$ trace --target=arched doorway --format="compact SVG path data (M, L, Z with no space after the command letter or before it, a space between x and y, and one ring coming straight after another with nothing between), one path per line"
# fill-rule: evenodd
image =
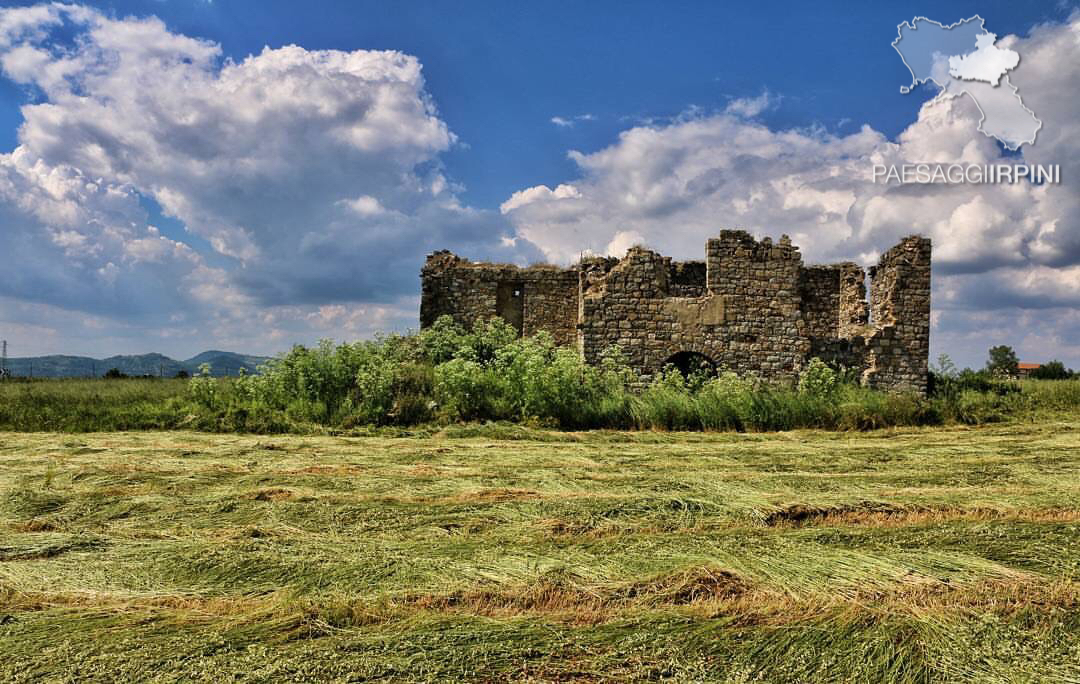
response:
M702 353L689 351L680 351L669 357L665 362L664 367L673 366L685 377L689 377L693 375L704 375L708 377L716 376L717 372L715 361Z

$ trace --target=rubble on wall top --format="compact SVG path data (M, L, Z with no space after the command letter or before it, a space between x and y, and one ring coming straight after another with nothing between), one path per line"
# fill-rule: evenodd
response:
M459 256L448 250L441 250L428 254L421 275L434 275L453 268L465 268L479 270L492 270L518 272L524 274L542 272L562 272L574 270L547 263L538 263L525 266L509 263L474 261Z
M448 250L439 250L428 254L423 270L422 275L436 275L452 268L465 268L479 270L495 270L523 275L551 273L607 273L629 258L649 255L677 267L681 264L698 263L693 261L676 261L644 246L636 245L629 248L623 258L594 255L585 255L576 263L566 266L543 263L520 266L516 264L481 261L473 261L459 256ZM769 235L759 240L746 230L724 229L715 237L706 240L706 254L712 247L734 242L740 244L737 251L752 254L758 258L780 258L801 260L800 248L792 243L790 236L783 233L776 244ZM905 237L882 254L879 265L889 260L901 258L901 254L930 243L929 238L914 234ZM805 264L803 268L824 269L862 268L852 260L825 264ZM871 267L867 270L872 274L876 267Z

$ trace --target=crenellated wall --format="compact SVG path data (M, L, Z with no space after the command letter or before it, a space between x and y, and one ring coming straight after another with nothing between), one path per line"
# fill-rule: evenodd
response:
M851 262L822 266L804 266L799 251L785 236L775 244L768 238L758 241L745 231L726 231L707 241L705 262L678 262L642 247L631 248L623 259L590 257L567 269L474 263L443 251L430 255L422 273L421 326L426 327L446 313L465 326L500 314L526 335L548 329L560 344L576 344L586 362L595 363L608 346L619 346L644 383L682 351L702 354L718 367L773 380L793 381L815 355L834 365L860 369L863 382L872 387L925 391L929 332L930 242L925 238L909 237L885 253L872 271L871 302L866 301L866 273Z

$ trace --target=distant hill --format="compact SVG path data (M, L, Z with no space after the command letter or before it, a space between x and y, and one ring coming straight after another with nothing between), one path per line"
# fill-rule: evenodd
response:
M249 374L257 372L258 366L269 361L270 357L246 355L232 352L212 350L203 352L183 362L190 372L197 372L200 365L206 363L210 364L212 373L216 375L237 375L241 367Z
M211 350L199 354L185 361L179 361L157 353L138 355L121 355L100 359L76 356L58 355L35 357L11 358L7 361L7 369L13 376L54 377L100 377L114 367L126 375L136 376L147 375L157 377L174 377L181 369L193 375L197 373L201 364L209 362L212 374L216 376L237 375L242 367L247 374L256 373L259 365L268 361L268 357L255 356L223 351Z

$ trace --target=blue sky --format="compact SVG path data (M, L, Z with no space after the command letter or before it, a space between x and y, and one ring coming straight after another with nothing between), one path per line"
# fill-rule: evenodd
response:
M936 93L926 88L908 97L898 95L898 84L907 82L907 70L890 47L899 22L925 13L949 22L981 13L997 33L1026 33L1033 24L1066 17L1069 6L1050 3L961 2L889 4L869 3L549 2L545 3L343 2L152 0L89 4L117 17L157 15L174 31L219 42L225 55L239 60L268 46L295 44L311 49L396 49L420 58L428 87L442 117L465 144L442 157L451 176L466 187L462 197L471 204L493 207L522 187L559 181L574 172L565 150L593 151L611 143L623 129L644 120L677 116L691 107L720 110L733 98L755 96L768 89L785 100L763 119L773 127L820 125L838 132L867 122L892 138L915 119L920 105ZM26 91L5 80L0 83L0 149L12 150ZM589 113L597 118L565 129L551 124L552 116L571 117Z
M1030 39L1036 26L1065 28L1076 19L1070 4L997 2L910 3L380 2L156 1L87 3L91 18L69 16L40 38L19 38L59 60L82 49L111 49L93 27L160 18L160 35L190 38L216 49L196 75L209 90L196 97L203 108L222 92L207 86L226 66L292 44L309 56L325 51L390 51L410 57L422 71L422 82L409 82L415 99L432 107L426 115L409 109L398 130L377 130L402 144L388 152L294 163L308 150L335 149L314 138L325 119L305 119L302 106L265 115L287 117L290 134L273 145L303 179L221 176L234 185L222 190L179 168L131 168L129 155L184 154L180 143L152 151L135 149L122 133L146 128L147 136L181 135L140 118L117 132L93 130L91 113L73 110L61 125L40 116L20 134L26 104L69 106L39 78L10 71L0 81L0 154L13 154L20 145L52 164L132 194L133 206L98 205L108 198L69 198L94 226L122 214L129 243L147 230L170 241L168 262L159 243L134 255L73 224L62 230L24 207L0 215L27 232L8 247L24 259L16 286L0 287L0 323L19 352L113 353L157 350L183 356L213 345L266 353L325 336L344 338L415 325L417 270L424 251L444 244L474 256L559 260L580 241L582 249L614 244L621 232L679 257L696 257L707 230L667 208L626 216L602 194L621 183L644 183L643 196L660 192L665 169L645 169L651 158L686 159L689 145L714 144L717 155L730 154L739 135L794 132L831 150L925 136L920 122L938 132L924 106L936 93L931 87L900 95L911 76L891 46L899 22L924 14L948 23L980 13L993 33ZM1080 367L1080 349L1068 338L1080 327L1070 295L1077 239L1046 246L1051 216L1019 243L997 232L984 238L1024 258L944 256L942 273L983 273L986 282L944 282L934 301L942 303L934 347L973 365L981 362L989 339L1018 346L1024 355L1056 355ZM808 257L870 259L893 242L889 229L859 224L859 240L801 229ZM562 185L582 194L579 224L598 225L547 242L540 237L553 226L541 202L507 202L518 193ZM156 75L137 65L110 81L99 76L111 63L94 51L95 64L79 87L111 104L121 76L153 83ZM305 237L285 222L265 229L254 224L288 214L289 208L269 209L283 194L259 188L297 188L289 205L313 222ZM791 214L791 232L783 215L738 218L760 234L798 233L807 216ZM952 199L968 214L1019 218L987 196ZM101 136L91 157L63 152L53 135ZM405 175L419 186L441 189L407 198L388 179ZM712 211L716 228L732 226L725 204L715 198L698 209ZM191 163L238 154L219 141L201 142L214 148ZM1055 228L1057 239L1077 232L1068 207ZM175 101L151 88L131 105ZM1051 311L1058 324L1033 331L1028 323ZM658 140L645 160L636 155L648 131ZM358 223L349 225L332 207L353 206ZM1025 277L1034 285L1020 292L1001 285ZM121 50L148 49L126 33ZM221 131L236 131L239 122L222 113ZM651 219L657 231L618 228ZM102 288L79 286L80 268ZM416 126L430 126L422 140L405 135ZM980 140L984 154L1000 154L1000 146ZM1070 208L1076 185L1059 191ZM754 103L740 119L734 103ZM273 335L250 333L259 320ZM930 231L913 218L909 232ZM341 196L318 195L328 184ZM99 263L84 256L93 243ZM702 139L693 127L712 127ZM116 109L116 118L140 114Z

